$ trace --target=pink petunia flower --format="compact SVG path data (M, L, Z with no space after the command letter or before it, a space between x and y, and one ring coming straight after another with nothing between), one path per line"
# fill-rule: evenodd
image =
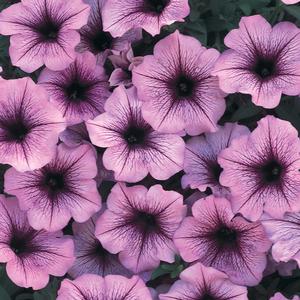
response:
M74 278L76 278L86 273L92 274L96 274L101 276L105 276L111 274L116 275L120 275L124 276L129 277L134 274L127 269L119 262L118 255L111 253L104 248L100 242L95 236L95 222L99 215L100 214L96 214L85 223L81 223L73 222L73 232L75 248L75 252L76 260L71 268L68 273Z
M81 39L80 43L76 49L80 52L85 51L89 51L96 55L98 64L103 65L107 57L111 52L118 53L122 51L126 51L129 49L132 42L142 39L142 33L141 29L137 28L124 33L121 37L115 38L108 32L103 30L103 26L102 17L103 7L107 0L84 0L91 8L91 12L88 21L87 25L83 26L80 31Z
M299 246L300 238L300 232L299 234L300 226L300 213L298 212L296 213L286 213L281 219L277 218L264 217L264 219L262 222L269 238L273 243L272 251L272 255L275 261L280 262L287 262L291 260L291 259L295 260L300 267L300 244Z
M132 72L133 68L139 65L143 61L143 57L134 57L133 49L129 49L129 50L125 52L125 51L122 52L118 55L110 55L109 58L115 68L111 74L109 80L110 86L116 86L123 85L126 87L131 87L132 85Z
M232 196L232 204L234 212L239 212L249 219L254 221L259 219L264 211L274 217L282 217L285 211L299 211L300 207L299 197L300 193L300 159L299 155L300 149L300 144L297 131L289 122L278 119L272 116L267 116L258 122L258 127L248 136L244 136L236 140L226 149L221 152L218 160L223 170L220 179L221 184L230 188Z
M49 275L58 276L63 276L71 266L74 260L73 251L74 246L71 238L63 236L62 232L50 233L43 230L37 231L31 228L28 223L26 216L18 207L16 198L10 198L6 199L2 194L0 197L0 216L1 220L0 225L0 263L6 263L6 271L10 279L19 286L27 288L40 289L46 286L49 280Z
M223 114L225 110L224 94L219 88L218 78L211 76L214 65L219 56L219 52L214 49L207 49L200 44L195 38L183 35L177 31L155 44L154 55L145 56L143 62L133 70L133 83L137 88L139 98L144 102L142 107L143 117L154 129L162 132L175 133L185 130L190 135L197 135L204 132L217 131L217 122Z
M62 71L52 71L46 68L42 72L39 77L39 82L47 91L49 93L50 99L62 113L69 124L75 124L95 117L104 111L104 103L110 94L109 89L109 84L106 77L105 72L102 66L96 65L96 58L91 52L86 52L82 54L77 54L76 59L69 67Z
M267 108L274 108L279 104L282 93L288 95L295 96L300 94L300 58L298 54L300 50L300 29L292 23L288 22L281 22L272 27L260 14L255 16L243 17L240 22L239 29L235 29L229 32L224 41L226 46L230 48L223 53L217 62L213 74L218 76L220 81L220 87L227 93L232 93L239 92L252 95L252 101L257 105Z
M123 35L127 31L133 28L142 28L148 32L153 36L160 33L161 26L170 25L176 21L183 22L185 17L189 14L190 10L188 0L108 0L103 8L103 18L104 30L110 32L113 37L118 37Z
M184 168L185 174L182 178L182 184L185 189L188 185L193 189L198 188L199 190L204 192L208 187L212 189L213 194L220 196L226 196L228 193L228 189L220 185L219 179L222 169L218 163L217 158L222 149L227 148L235 138L238 138L243 135L249 134L249 131L246 127L235 124L227 123L216 132L214 133L208 133L203 136L190 138L192 139L187 141L184 162Z
M91 146L87 145L83 145L73 149L68 148L61 143L57 148L56 154L52 161L41 169L30 172L21 173L13 168L9 169L5 174L4 188L6 193L17 196L19 203L21 209L27 212L28 219L31 226L37 230L44 229L51 231L55 231L64 228L72 217L78 222L85 222L95 213L101 209L101 199L97 189L96 183L93 179L97 174L97 170L95 154Z
M59 135L59 139L66 145L71 148L75 148L83 144L90 144L90 141L88 131L87 131L85 123L84 122L82 123L69 126Z
M93 144L100 147L108 147L104 153L103 158L103 162L106 169L114 171L116 180L131 182L136 182L142 180L149 172L155 179L165 180L181 170L183 166L184 143L181 137L171 134L164 134L154 131L149 124L145 122L142 116L141 109L142 104L137 97L135 87L127 90L122 86L114 90L112 95L105 104L105 113L86 123L90 138Z
M21 172L36 169L42 167L50 161L54 155L59 133L65 129L65 123L63 117L55 107L48 102L48 96L45 90L37 85L29 78L24 78L15 80L0 80L1 95L0 102L0 162L4 164L10 164Z
M300 2L299 0L282 0L282 2L288 5L295 4L299 2Z
M224 273L220 272L215 269L208 267L206 267L199 263L197 263L192 266L184 270L180 275L180 280L175 282L168 293L159 295L159 300L181 300L204 299L209 299L228 300L232 299L239 300L247 300L247 288L233 284Z
M297 262L294 260L289 260L288 262L284 262L280 261L280 262L275 261L270 252L267 257L267 259L268 259L266 268L264 271L263 275L264 277L274 273L277 272L281 276L292 276L293 271L296 269L297 269ZM267 234L268 236L268 232L266 229Z
M185 218L174 236L174 242L181 256L185 261L190 262L198 261L207 266L213 267L227 274L232 282L242 285L252 286L258 284L262 278L262 273L266 266L266 253L271 245L265 234L263 226L258 222L252 223L240 216L234 216L229 201L224 198L216 198L212 196L197 201L192 208L193 216Z
M64 279L58 292L57 300L83 300L87 299L94 300L114 300L118 299L127 300L151 300L152 298L149 290L138 276L134 276L130 279L117 275L109 275L105 277L101 277L93 274L85 274L72 281L68 279Z
M11 35L9 52L13 65L20 67L24 71L30 73L38 69L44 64L51 70L61 70L67 67L75 58L75 47L80 41L80 35L76 30L80 28L87 23L90 10L89 6L84 4L82 0L30 0L22 0L20 3L14 4L1 12L0 17L0 33L4 35Z
M288 300L288 298L284 297L280 292L276 292L274 296L269 299L272 300ZM294 300L299 300L300 298L300 297L296 295L291 299Z
M153 186L148 190L143 186L126 187L123 183L117 183L113 188L108 198L107 203L108 209L101 216L96 224L96 235L105 249L114 254L120 253L119 258L122 264L127 268L136 273L152 270L158 266L161 260L171 263L174 262L176 250L172 239L175 231L186 214L186 208L183 204L182 196L176 192L172 191L164 191L160 185Z

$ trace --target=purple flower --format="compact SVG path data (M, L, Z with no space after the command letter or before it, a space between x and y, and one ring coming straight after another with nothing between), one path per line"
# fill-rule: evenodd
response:
M83 145L74 149L69 148L62 144L57 147L56 154L52 161L41 169L30 172L21 173L12 168L5 173L5 189L6 193L14 195L18 197L20 208L27 212L28 219L31 226L37 230L44 229L51 231L55 231L64 228L72 217L78 222L85 222L96 212L100 210L101 206L101 199L97 189L96 183L93 179L97 174L97 170L95 154L91 146L87 145Z
M63 236L62 232L50 233L43 230L37 231L31 228L27 221L26 214L19 210L16 198L10 198L6 199L2 194L0 197L0 242L1 246L0 251L0 263L6 263L6 271L10 279L19 286L27 288L40 289L46 286L49 280L49 275L58 276L63 276L71 266L74 260L73 251L74 245L71 239Z
M300 266L300 232L300 213L299 212L295 213L287 213L281 218L275 218L265 217L262 222L266 230L267 234L269 238L273 243L272 251L272 255L275 261L280 262L287 262L292 259L296 261Z
M67 68L62 71L52 71L46 68L42 72L39 78L39 82L47 91L49 93L50 99L62 113L69 124L75 124L95 117L104 111L104 103L110 94L109 90L109 85L103 67L96 64L96 58L92 53L86 52L82 54L77 54L76 60Z
M249 219L254 221L259 219L264 210L273 217L282 217L285 211L300 211L300 205L299 199L300 193L300 175L299 171L300 167L300 144L297 131L289 122L280 120L272 116L267 116L258 122L258 126L250 135L242 137L233 141L229 147L221 152L218 160L223 170L220 179L222 185L230 188L232 196L232 204L234 212L239 212Z
M190 262L198 261L207 266L211 266L227 274L232 282L238 284L252 286L258 284L262 278L262 273L266 266L266 253L270 247L270 243L266 236L263 226L258 222L252 223L240 216L234 216L229 201L224 198L216 198L212 196L199 200L193 205L192 210L193 216L185 218L174 236L174 242L181 256L185 261Z
M76 260L71 268L68 273L74 278L78 277L86 273L92 274L96 274L101 276L105 276L111 274L118 275L122 275L128 277L134 274L128 270L119 262L118 255L111 253L104 248L100 242L95 236L95 221L99 216L99 214L95 214L91 219L84 223L73 223L73 231L75 248L75 252Z
M184 143L181 137L171 134L164 134L154 131L148 123L142 118L141 108L142 102L138 100L135 88L126 90L122 85L114 90L114 92L105 104L105 113L86 123L90 138L93 144L100 147L108 147L104 153L103 158L104 168L115 171L115 176L116 180L131 182L136 182L142 180L149 172L154 178L162 180L167 179L182 169L184 149Z
M246 287L236 285L231 282L225 274L212 268L206 267L199 263L197 263L192 266L184 270L180 275L180 280L175 282L168 293L159 295L159 300L183 300L202 299L235 300L247 300L247 291Z
M29 78L24 78L15 80L0 80L1 95L0 102L0 163L11 165L21 172L36 169L42 167L50 161L54 155L59 133L65 129L65 123L63 117L55 107L48 102L48 96L44 89L38 86Z
M300 2L299 0L282 0L282 2L288 5L295 4L299 2Z
M152 270L159 266L160 260L165 261L170 263L174 262L176 250L173 241L173 235L186 213L186 208L183 204L182 196L176 192L170 191L164 191L160 185L152 186L148 191L143 185L128 187L121 183L117 183L113 188L108 198L107 203L108 208L99 218L96 225L96 235L105 249L114 254L120 253L119 258L122 264L127 268L136 273Z
M257 105L267 108L274 108L279 104L282 93L295 96L300 94L300 58L298 54L300 50L300 29L292 23L288 22L282 22L277 24L272 28L270 24L260 15L254 15L256 16L244 17L240 20L239 29L235 29L229 32L224 41L226 46L230 48L222 54L217 62L213 74L218 76L220 80L220 86L225 92L230 93L239 92L252 95L252 101Z
M134 276L130 279L116 275L109 275L105 277L101 277L93 274L85 274L74 280L64 279L58 292L57 300L82 300L86 299L93 300L114 300L118 299L127 300L151 300L152 298L149 290L138 276Z
M21 2L13 5L2 11L0 15L0 33L4 35L11 35L9 52L13 65L20 67L23 71L31 73L36 70L44 64L51 70L61 70L67 67L75 58L75 46L80 42L80 35L76 30L86 24L90 10L89 6L83 3L82 0L51 0L47 1L43 0L22 0Z
M97 56L97 61L100 65L104 63L107 57L111 52L111 51L117 53L121 51L125 51L129 49L132 42L136 41L142 38L142 33L141 29L136 29L130 30L120 37L115 39L109 32L103 30L103 24L102 19L103 7L107 0L84 0L91 8L91 12L88 21L87 25L83 26L80 30L81 40L80 44L75 48L80 52L85 51L89 51Z
M207 49L200 44L195 38L183 35L177 31L155 44L154 55L145 56L143 62L133 70L133 83L137 88L139 98L144 102L142 107L143 117L154 129L162 132L175 133L185 130L190 135L197 135L204 132L217 131L217 122L223 114L225 109L224 93L219 89L218 78L210 76L215 63L220 53L214 49Z
M148 32L153 36L160 33L161 26L169 25L177 21L183 22L185 17L189 14L190 10L188 3L188 0L110 0L105 3L103 10L103 18L104 30L110 32L113 37L118 37L123 35L127 31L133 28L142 28Z
M193 189L198 188L199 190L204 192L208 187L212 189L213 193L218 196L226 196L228 193L228 189L220 185L219 179L222 169L218 163L217 158L221 151L229 146L234 139L244 135L249 134L249 130L246 127L235 124L227 123L216 132L214 133L208 133L203 136L194 137L187 141L184 162L184 168L185 174L182 178L182 184L185 189L188 185Z
M274 296L269 299L272 300L288 300L288 298L284 297L280 292L276 292ZM300 297L296 295L291 299L294 300L299 300L300 298Z

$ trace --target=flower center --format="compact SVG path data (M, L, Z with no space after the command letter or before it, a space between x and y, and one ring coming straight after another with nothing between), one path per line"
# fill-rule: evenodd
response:
M238 236L237 232L233 229L229 228L225 226L220 227L215 234L215 237L220 247L226 247L234 245L236 243Z
M219 164L217 163L213 165L212 164L211 170L213 177L218 183L219 181L219 179L221 174L223 170Z
M36 250L37 250L37 248L32 242L33 237L35 233L35 231L34 230L30 230L27 232L22 232L18 230L12 232L12 236L10 240L9 245L12 250L15 254L19 255L32 252Z
M13 122L9 122L4 126L6 130L6 137L8 141L13 141L19 143L23 142L26 137L30 132L30 130L26 124L22 121L11 121Z
M63 190L65 187L65 182L64 175L58 172L50 172L46 174L44 181L45 186L47 186L51 191L56 192Z
M212 295L205 293L207 294L205 294L198 299L200 300L215 300L215 298L211 296Z
M254 71L257 75L263 79L264 79L273 75L276 67L274 62L273 61L269 59L259 58L256 63L254 67Z
M281 177L283 169L281 165L275 160L272 160L266 164L261 168L261 172L263 180L268 183L273 183L278 181Z
M131 145L139 145L144 143L146 139L147 133L145 128L143 128L136 126L130 126L126 131L124 134L124 137L128 144Z
M112 45L113 39L110 33L101 31L99 31L91 38L90 42L92 47L91 47L95 53L95 54L101 52L102 52L107 49L110 49Z
M68 99L72 102L80 102L80 101L85 99L87 88L86 86L82 84L77 81L75 81L65 88L65 93Z
M188 97L192 95L194 91L194 81L186 76L185 75L181 75L176 79L175 84L176 95L181 98L182 97Z
M170 2L170 0L144 0L144 8L146 12L149 12L159 14L163 12L163 11Z
M134 221L135 225L139 228L141 232L152 232L159 228L159 224L158 223L155 215L141 211L138 211L136 214Z
M60 27L50 20L46 21L41 24L38 25L37 30L38 32L41 36L44 41L53 41L57 39L59 33Z

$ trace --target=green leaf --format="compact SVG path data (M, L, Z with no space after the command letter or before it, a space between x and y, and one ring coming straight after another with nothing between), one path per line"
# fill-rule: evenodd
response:
M284 6L284 10L289 14L294 17L298 20L300 20L300 7L295 5L287 6L288 5Z
M0 287L0 299L3 300L11 300L11 297L10 296L5 289L1 286Z

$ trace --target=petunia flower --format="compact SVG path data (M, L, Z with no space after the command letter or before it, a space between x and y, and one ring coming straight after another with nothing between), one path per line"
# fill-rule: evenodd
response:
M195 137L191 138L186 144L184 163L184 168L185 174L182 178L182 184L185 189L188 185L193 189L198 188L199 190L204 192L208 187L212 189L213 193L218 196L226 196L228 193L228 189L220 185L219 179L222 169L218 163L217 158L222 149L227 148L235 138L238 138L243 135L249 134L249 130L243 126L235 124L227 123L224 127L220 127L218 131L214 133L208 133L203 136Z
M223 114L225 110L224 94L219 88L218 78L211 76L214 65L219 56L219 52L214 49L207 49L201 45L199 41L192 37L182 35L177 31L157 43L154 48L154 55L145 56L143 62L138 66L133 69L133 83L137 88L139 98L144 102L142 109L143 116L148 123L156 130L161 132L176 133L184 130L190 135L197 135L204 132L211 132L217 130L217 122Z
M213 268L206 267L199 263L197 263L183 271L180 275L180 280L175 282L168 293L159 295L159 300L181 300L204 299L209 299L228 300L232 299L239 300L247 300L247 291L246 287L236 285L231 282L225 274Z
M70 148L75 148L83 144L90 144L90 142L89 135L84 122L77 124L68 126L59 136L59 139Z
M103 157L103 162L106 169L114 171L116 180L131 182L136 182L142 180L149 172L155 179L165 180L181 170L183 166L184 143L181 137L171 134L164 134L154 131L148 123L142 118L141 107L142 103L138 100L135 88L126 90L122 85L114 90L113 94L105 103L105 113L86 123L90 138L93 144L100 147L107 147Z
M262 278L262 273L266 266L266 253L271 246L270 242L267 238L263 227L260 222L256 222L252 223L240 216L235 216L232 211L229 201L224 198L215 198L213 195L196 202L192 208L193 216L185 218L174 236L174 242L179 251L181 257L187 262L199 261L206 266L210 266L227 274L231 281L237 284L251 286L258 284Z
M132 72L133 68L137 66L143 61L143 57L139 56L134 58L134 54L132 49L127 50L129 51L124 51L117 55L111 55L108 57L109 59L112 63L115 69L113 71L110 76L109 80L110 86L118 86L123 84L126 87L131 87L132 85Z
M274 273L277 272L281 276L292 276L293 271L296 269L297 269L297 262L294 260L289 260L288 262L284 262L280 261L279 262L275 261L271 254L271 250L270 252L267 258L268 258L267 264L266 268L263 273L264 277ZM268 236L268 231L265 225L265 228Z
M250 135L242 137L236 140L226 149L221 152L218 159L223 171L220 177L220 182L222 185L230 188L232 196L232 204L234 212L238 212L242 214L247 218L254 221L259 219L264 211L273 217L282 217L285 211L299 211L300 207L299 197L300 193L300 175L299 171L300 167L300 144L297 131L289 122L278 119L272 116L267 116L258 122L258 126Z
M171 24L177 21L183 22L185 17L189 14L190 10L188 0L108 0L103 7L103 20L104 30L109 32L114 37L118 37L123 35L127 31L134 28L142 28L153 36L159 34L162 26Z
M218 76L220 81L220 87L227 93L232 93L239 92L252 95L252 101L257 105L267 108L273 108L278 105L282 94L295 96L300 94L300 58L298 54L300 50L300 29L292 23L288 22L281 22L272 27L260 14L255 16L243 17L240 22L239 29L235 29L229 32L224 41L225 45L230 49L225 51L221 56L217 62L213 74Z
M51 0L47 1L43 0L22 0L21 2L12 5L0 13L0 34L7 35L11 35L9 53L11 58L12 64L19 67L24 71L30 73L36 70L45 64L50 70L61 70L67 67L75 58L75 47L80 41L80 35L76 30L86 24L90 11L90 7L81 0Z
M288 5L295 4L299 2L300 2L299 0L282 0L282 2Z
M294 213L287 213L281 218L272 218L265 215L262 222L269 238L273 243L272 252L272 256L276 262L287 262L291 260L291 259L295 260L300 267L300 246L299 244L300 240L300 236L299 232L300 228L300 212Z
M71 268L68 273L74 278L76 278L86 273L92 274L96 274L101 276L105 276L110 274L117 275L122 275L128 277L134 274L127 269L119 262L118 255L111 253L104 248L100 242L95 236L95 222L99 215L97 214L84 223L80 223L74 222L72 226L73 228L73 232L75 248L75 254L76 260Z
M142 32L140 28L129 30L128 32L124 32L121 37L114 38L110 33L103 29L103 23L102 19L103 7L107 0L84 0L91 8L91 12L88 21L87 25L83 26L80 30L81 40L80 44L76 47L77 51L81 52L85 51L89 51L96 55L98 64L103 65L107 57L112 53L116 54L122 51L127 51L130 47L131 43L141 39L142 37Z
M43 230L37 231L30 227L26 218L26 214L19 209L16 198L5 198L2 194L0 197L0 220L0 263L6 263L6 271L9 277L16 285L27 288L40 289L46 286L49 280L49 275L58 276L63 276L71 266L74 260L73 251L74 246L71 238L63 236L62 232L49 233Z
M269 299L272 300L287 300L289 299L284 296L279 292L276 292L274 296ZM293 296L292 300L299 300L300 298L300 297L296 295L294 296Z
M96 229L95 234L105 249L114 254L120 253L119 258L122 264L130 270L136 273L152 270L159 266L160 260L171 263L175 261L175 256L176 250L172 239L175 232L186 213L186 208L183 204L182 196L176 192L163 190L160 185L153 186L148 190L143 186L126 187L125 184L117 183L113 188L108 198L107 203L108 209L101 215L96 224Z
M69 124L75 124L95 117L104 111L104 103L110 94L109 89L109 84L102 66L96 65L96 58L91 52L86 52L82 54L77 54L76 59L69 67L62 71L52 71L46 68L41 73L38 81L47 91L50 97L50 99L61 112Z
M72 217L78 222L85 222L95 213L101 209L101 201L94 178L97 174L97 170L95 154L91 146L85 144L72 150L61 143L57 148L56 154L52 161L41 169L30 172L22 173L11 167L5 174L4 188L6 193L17 196L19 203L21 209L27 212L28 219L31 226L37 230L44 229L51 231L55 231L64 228Z
M11 165L21 172L36 169L42 167L50 161L54 155L59 133L65 129L65 123L63 118L59 111L52 105L48 101L48 96L45 90L37 85L29 78L24 78L15 80L0 80L1 95L0 100L0 163Z
M105 277L101 277L93 274L85 274L72 281L68 279L64 279L58 292L57 300L83 300L87 299L94 300L114 300L118 299L127 300L151 300L152 298L149 290L138 276L134 276L130 279L117 275L109 275Z

